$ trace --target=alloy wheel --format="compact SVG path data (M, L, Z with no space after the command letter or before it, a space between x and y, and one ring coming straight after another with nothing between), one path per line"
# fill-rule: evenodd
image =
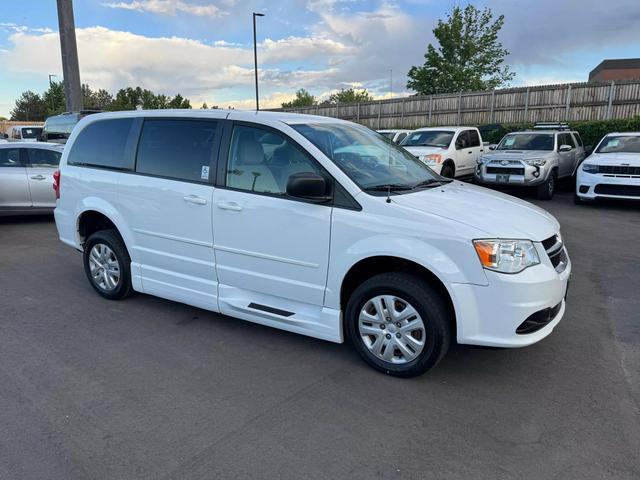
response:
M89 255L89 263L91 278L94 283L101 289L107 291L112 291L117 287L120 280L120 266L116 256L112 249L107 245L100 243L96 243L92 248Z

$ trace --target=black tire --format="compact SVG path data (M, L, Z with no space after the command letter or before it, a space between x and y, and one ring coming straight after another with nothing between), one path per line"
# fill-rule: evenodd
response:
M454 169L450 164L446 164L442 167L440 175L447 178L454 178L455 172L454 173Z
M435 366L445 355L449 347L451 334L451 318L443 298L429 283L417 276L403 273L390 272L377 275L362 283L353 293L349 299L345 313L345 318L347 334L356 350L367 363L377 370L386 374L399 377L411 377L423 374ZM369 300L378 295L392 295L400 297L410 303L416 310L423 320L425 331L425 344L422 351L416 358L409 362L400 364L396 364L382 360L373 354L365 344L359 333L358 321L361 310Z
M84 246L83 259L85 273L90 283L97 293L103 297L112 300L120 300L128 297L133 294L130 266L131 260L125 245L120 235L115 229L97 231L89 237ZM92 249L96 244L103 244L110 248L114 254L119 266L120 276L117 284L114 289L110 290L100 287L91 275L89 256Z
M557 174L555 170L549 174L549 176L546 181L537 187L536 195L538 199L545 200L551 200L553 197L557 183Z

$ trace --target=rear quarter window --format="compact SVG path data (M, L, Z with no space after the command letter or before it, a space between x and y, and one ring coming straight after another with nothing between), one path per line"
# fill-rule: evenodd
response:
M68 165L91 166L121 170L133 170L133 158L127 150L127 145L134 120L133 118L101 120L94 122L85 127L78 135L70 150L67 161Z

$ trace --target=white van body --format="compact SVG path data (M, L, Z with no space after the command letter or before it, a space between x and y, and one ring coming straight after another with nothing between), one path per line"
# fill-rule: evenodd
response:
M94 232L105 227L117 232L129 256L132 289L269 326L335 342L343 342L350 297L368 279L391 270L401 276L411 273L425 289L434 287L451 314L451 333L459 343L505 347L523 347L548 336L563 316L571 265L559 235L559 224L549 213L524 201L480 187L441 178L396 146L392 152L402 165L383 165L404 176L408 167L425 174L429 186L393 191L384 186L363 189L360 175L381 171L371 152L383 139L359 125L331 118L286 113L209 110L153 111L101 113L82 119L70 136L61 161L59 196L54 216L61 241L82 252ZM187 162L184 152L170 142L180 142L191 130L181 128L180 120L202 129L205 121L217 132L211 162L181 175L192 176L187 182L158 169L166 162ZM475 242L479 239L524 239L528 254L539 261L514 274L483 268ZM277 193L277 163L295 171L306 160L331 184L331 198L307 201L290 195L293 173L287 178L286 192ZM92 145L87 139L106 122L125 119L132 125L117 148L126 158L117 168L91 165L91 156L110 148L108 143ZM330 154L309 132L328 132L343 131L374 142L359 158L357 144L339 147ZM409 375L401 356L386 352L394 358L375 367L392 374ZM529 334L516 333L528 318L547 315ZM120 142L116 121L112 133L96 132L96 141ZM380 323L380 327L401 337L400 325ZM163 137L160 129L164 121L175 135ZM272 184L265 193L257 190L259 183ZM185 150L201 140L185 140ZM110 268L106 263L96 267L103 273ZM81 157L86 143L89 154ZM230 165L242 156L243 163Z

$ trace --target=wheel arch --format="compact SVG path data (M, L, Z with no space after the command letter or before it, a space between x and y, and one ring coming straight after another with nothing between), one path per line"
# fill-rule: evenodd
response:
M452 340L457 338L457 317L452 297L445 284L432 270L414 261L399 257L387 255L377 255L361 259L350 267L343 279L340 289L340 309L344 312L349 298L355 289L366 280L377 274L391 272L401 272L413 274L425 280L436 289L444 301L449 314ZM343 320L343 334L345 325Z
M76 216L76 230L77 244L82 248L87 238L93 233L99 230L114 228L122 239L129 254L131 257L132 234L116 210L109 204L102 199L92 198L86 198Z

